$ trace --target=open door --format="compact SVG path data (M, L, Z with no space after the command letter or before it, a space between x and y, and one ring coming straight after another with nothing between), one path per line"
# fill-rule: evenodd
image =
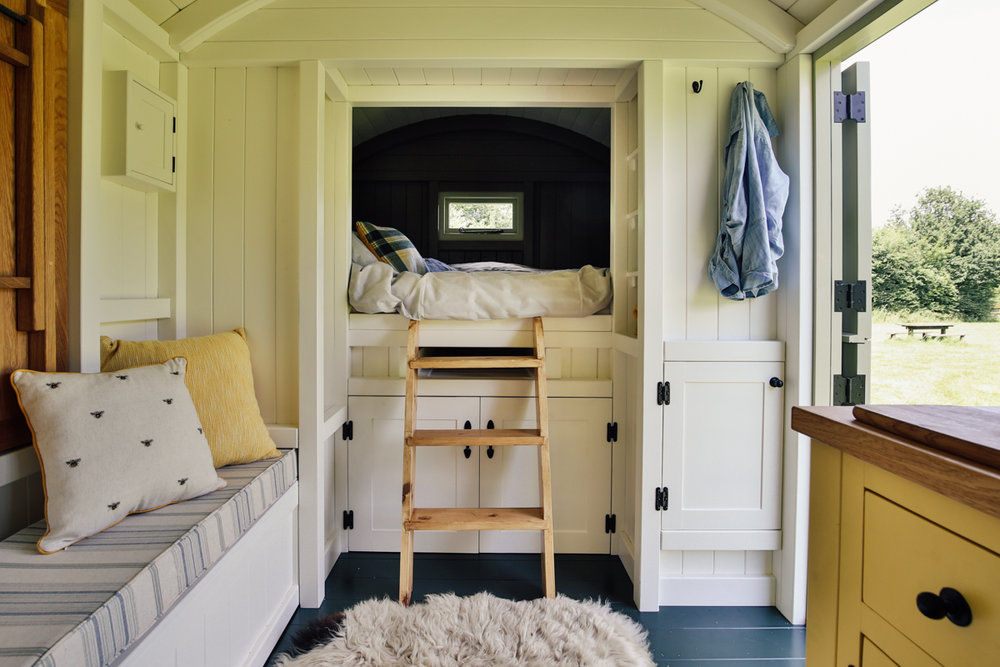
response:
M816 358L814 398L815 405L853 405L866 403L870 394L868 383L871 355L871 218L870 137L871 95L868 63L858 62L841 72L839 61L817 63L817 155L816 312Z

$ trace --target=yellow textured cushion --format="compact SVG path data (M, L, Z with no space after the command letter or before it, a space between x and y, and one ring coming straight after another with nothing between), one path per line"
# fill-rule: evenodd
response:
M160 363L175 357L185 357L188 361L186 383L203 426L212 454L215 468L280 456L261 417L254 391L250 355L244 330L240 328L230 332L171 341L135 341L115 340L101 336L101 371L106 372Z

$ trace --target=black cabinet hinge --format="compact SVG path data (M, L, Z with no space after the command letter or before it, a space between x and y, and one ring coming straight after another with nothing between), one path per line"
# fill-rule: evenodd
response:
M834 312L841 312L849 310L859 312L866 312L867 308L867 282L863 280L850 283L838 280L834 282Z
M343 513L343 530L352 530L354 527L354 515L353 510L345 510Z
M835 91L833 102L834 123L842 123L849 119L859 123L866 123L866 95L864 91L851 94L847 94L840 91Z
M342 429L342 439L346 441L353 440L353 421L348 421L344 422Z
M176 133L177 119L178 118L174 117L172 119L172 129L173 133Z
M617 442L618 438L618 422L607 423L607 431L606 438L609 443Z
M616 532L616 514L607 514L605 517L605 532L612 534Z
M171 158L172 162L172 173L176 173L176 157L173 157Z
M669 491L667 487L657 487L655 494L655 510L657 511L668 510L668 505Z
M670 382L657 382L657 405L670 405Z
M864 404L865 400L866 379L865 375L850 376L834 375L833 380L833 404L837 406L844 406Z

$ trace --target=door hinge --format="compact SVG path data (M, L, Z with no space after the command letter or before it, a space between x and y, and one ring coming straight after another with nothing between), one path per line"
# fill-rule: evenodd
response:
M833 380L833 404L839 406L844 406L864 404L865 400L866 379L865 375L850 376L834 375Z
M172 133L176 133L177 118L173 116L172 121Z
M616 532L616 514L607 514L605 517L605 532L612 534Z
M346 441L353 440L353 421L348 421L344 422L342 429L342 439Z
M657 405L670 405L670 382L657 382Z
M176 173L176 157L171 157L172 163L172 170L171 168L172 173Z
M842 123L849 119L859 123L866 123L866 95L864 91L851 94L847 94L840 91L834 91L833 107L834 123Z
M618 436L618 422L607 423L607 432L606 436L609 443L617 442Z
M655 510L659 511L668 510L668 503L669 491L667 487L656 487L655 504Z
M345 510L343 513L343 530L352 530L354 527L354 515L353 510Z
M841 312L849 310L857 312L866 312L867 308L867 284L865 280L848 283L844 281L836 280L834 283L834 312Z

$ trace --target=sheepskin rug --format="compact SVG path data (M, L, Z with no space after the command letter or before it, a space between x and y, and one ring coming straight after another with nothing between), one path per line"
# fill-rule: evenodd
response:
M503 665L551 665L640 666L654 665L647 647L645 630L629 618L611 610L607 604L590 601L578 601L562 596L525 601L514 601L498 598L486 592L467 597L459 597L453 594L428 595L425 603L405 607L389 599L363 601L346 611L342 625L329 642L295 658L284 657L275 664L282 666L308 667L338 665L405 665L481 667Z

